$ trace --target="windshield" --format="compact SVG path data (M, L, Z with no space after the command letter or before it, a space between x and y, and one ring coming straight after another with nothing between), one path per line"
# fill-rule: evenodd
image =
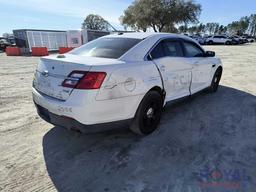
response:
M84 45L79 48L72 51L69 53L71 54L83 56L99 57L106 58L111 58L115 59L119 58L129 50L141 41L141 39L123 38L101 38L90 42Z

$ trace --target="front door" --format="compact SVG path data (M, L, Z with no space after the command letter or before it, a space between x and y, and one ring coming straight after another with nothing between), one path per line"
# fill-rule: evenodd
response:
M184 45L186 57L188 63L191 63L192 67L192 80L190 90L191 90L191 94L195 93L209 86L210 86L211 78L212 65L209 59L210 58L204 57L204 51L196 44L192 42L184 41L183 43Z
M168 39L162 41L155 47L151 53L152 60L158 68L162 76L166 93L166 101L174 100L175 99L190 95L190 89L189 91L191 81L192 73L192 65L186 62L183 51L181 41L173 39Z

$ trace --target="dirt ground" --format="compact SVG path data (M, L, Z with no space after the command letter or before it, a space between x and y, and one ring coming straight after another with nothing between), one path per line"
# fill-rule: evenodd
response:
M168 192L239 191L254 192L256 188L256 61L256 44L236 46L208 46L204 49L215 51L222 60L224 65L224 71L220 89L216 94L202 93L192 98L168 106L165 111L159 129L151 135L143 138L135 135L126 130L98 134L84 135L50 125L39 118L33 105L31 94L31 85L34 71L39 59L34 57L8 57L0 53L0 191L84 191L147 192Z

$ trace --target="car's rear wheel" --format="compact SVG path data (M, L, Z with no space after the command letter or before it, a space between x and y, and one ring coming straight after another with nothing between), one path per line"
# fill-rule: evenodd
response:
M145 96L141 102L138 108L134 119L130 127L130 128L134 133L142 135L147 135L153 132L157 127L160 121L163 107L163 99L161 95L156 91L149 91Z
M217 91L219 86L219 83L221 79L222 73L222 69L220 68L218 68L215 73L212 80L210 88L210 92L213 93Z

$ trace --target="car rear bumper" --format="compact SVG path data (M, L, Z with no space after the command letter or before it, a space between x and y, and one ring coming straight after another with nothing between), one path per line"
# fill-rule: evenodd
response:
M138 95L130 97L125 97L116 99L112 99L99 101L95 99L98 91L92 90L93 91L88 91L74 90L70 96L66 101L61 101L43 94L39 92L34 88L32 88L32 93L34 102L38 105L46 109L51 113L60 116L69 117L77 121L82 124L87 125L103 124L108 123L129 119L133 119L139 104L142 99L143 95Z
M124 120L120 121L117 121L109 123L105 123L90 125L86 125L81 123L76 120L69 117L62 116L52 113L45 108L35 103L36 108L39 116L44 120L47 122L56 126L58 126L66 128L70 130L77 130L84 133L92 133L101 132L114 129L127 128L131 122L133 120L131 119Z

